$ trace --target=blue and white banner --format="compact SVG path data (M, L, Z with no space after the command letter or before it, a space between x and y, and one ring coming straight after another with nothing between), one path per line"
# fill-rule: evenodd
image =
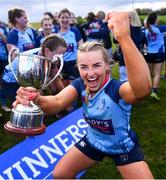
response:
M0 155L0 179L24 179L28 180L35 179L48 179L52 178L52 172L56 164L65 153L82 137L86 134L86 130L88 126L83 118L82 113L82 108L81 108L61 119L49 126L47 128L45 133L41 135L33 137L28 138L22 142L18 144L4 153Z

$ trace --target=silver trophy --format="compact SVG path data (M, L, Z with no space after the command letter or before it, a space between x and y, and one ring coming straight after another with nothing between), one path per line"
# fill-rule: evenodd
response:
M63 60L62 55L56 55L51 59L42 56L29 54L25 52L23 53L19 53L19 49L18 48L14 48L9 52L8 61L14 76L20 86L28 87L32 87L36 89L37 90L43 89L53 82L55 79L60 73L62 69L63 65ZM43 123L43 118L44 114L42 110L31 101L29 106L27 106L20 104L15 108L13 108L10 117L10 121L7 122L4 126L6 131L9 132L16 134L25 135L31 136L41 134L45 132L45 126ZM56 64L57 69L57 73L50 81L50 77L49 77L51 69L52 64ZM11 57L14 53L17 59L14 59L14 61L17 60L18 62L17 72L15 72L12 66L12 62Z

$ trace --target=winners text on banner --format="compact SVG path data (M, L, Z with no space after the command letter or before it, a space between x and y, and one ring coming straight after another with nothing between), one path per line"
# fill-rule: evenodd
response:
M81 108L61 119L49 126L47 128L45 133L41 135L33 137L28 138L22 142L0 155L0 180L7 179L24 179L28 180L33 179L48 179L52 178L52 172L56 164L65 153L82 137L86 134L86 130L88 126L83 118L82 113L82 108Z

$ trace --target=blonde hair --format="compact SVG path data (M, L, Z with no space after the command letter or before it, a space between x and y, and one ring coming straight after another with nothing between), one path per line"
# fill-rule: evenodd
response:
M84 53L94 51L99 51L101 52L103 57L103 62L104 60L105 64L109 65L109 64L110 60L110 58L107 51L104 47L103 43L97 42L86 42L82 44L81 45L80 47L79 45L77 56L77 58L78 60L78 56L80 53ZM111 74L111 70L110 66L108 66L106 69L107 74ZM78 61L77 62L78 64Z
M133 26L137 27L141 27L142 25L137 12L134 10L132 10L128 12L130 20L130 24Z
M78 54L83 52L87 52L100 50L102 53L104 62L107 64L109 64L109 59L110 59L107 51L104 47L103 43L95 42L86 42L84 43L80 46L79 46L78 50Z

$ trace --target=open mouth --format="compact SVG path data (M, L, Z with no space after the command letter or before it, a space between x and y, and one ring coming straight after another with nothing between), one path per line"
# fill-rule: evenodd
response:
M98 87L98 79L96 78L92 78L88 79L88 84L89 88L94 88Z

